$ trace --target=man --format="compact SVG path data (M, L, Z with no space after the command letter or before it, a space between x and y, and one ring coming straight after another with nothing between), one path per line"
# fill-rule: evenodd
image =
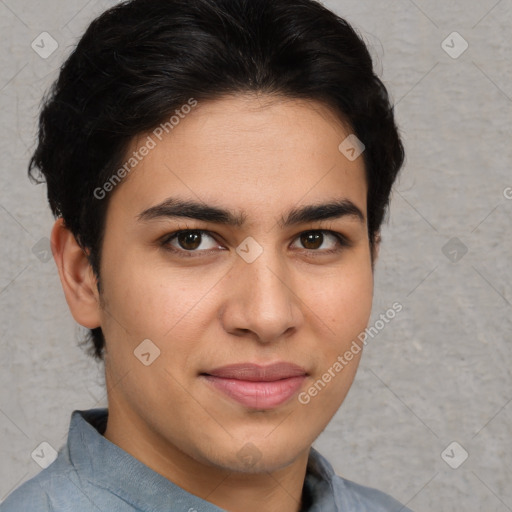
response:
M380 230L392 186L405 157L386 90L373 71L371 59L363 42L346 22L313 0L135 0L117 5L92 23L65 64L41 114L39 142L29 169L39 169L47 182L49 203L57 219L51 234L53 252L69 308L76 321L89 329L94 355L104 361L109 408L73 412L68 441L53 464L22 486L0 506L1 511L253 511L391 511L408 510L388 495L336 476L330 463L311 446L341 405L355 376L371 311L374 267L379 248Z

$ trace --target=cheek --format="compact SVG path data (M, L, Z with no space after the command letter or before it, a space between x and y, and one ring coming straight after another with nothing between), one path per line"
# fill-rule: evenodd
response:
M373 275L370 266L357 265L335 273L328 277L324 277L320 282L311 282L308 302L320 322L324 322L335 345L346 342L365 328L370 317L373 297Z
M373 289L373 275L371 271L362 267L354 267L351 273L339 273L325 286L312 297L313 313L311 321L316 327L316 345L312 353L316 359L312 376L299 398L299 402L305 406L304 414L316 417L320 425L328 422L341 405L347 394L355 376L362 353L362 344L359 337L366 329L371 312Z
M178 328L193 315L201 322L200 306L205 297L219 279L220 275L215 271L198 273L159 264L150 264L147 258L132 256L126 256L117 260L116 268L106 268L106 274L109 278L105 285L105 296L108 308L119 320L119 324L126 326L132 337L164 338Z

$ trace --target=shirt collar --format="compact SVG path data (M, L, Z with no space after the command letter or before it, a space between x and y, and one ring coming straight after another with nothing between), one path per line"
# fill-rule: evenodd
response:
M214 512L222 512L220 508L184 490L147 466L104 437L108 416L108 409L92 409L87 411L74 411L71 418L68 442L70 460L77 471L80 478L86 480L95 487L102 488L120 497L141 511L168 512L170 502L176 512L188 512L192 509ZM332 483L335 473L328 461L311 447L303 490L303 507L300 512L317 510L337 512L338 508L335 503Z

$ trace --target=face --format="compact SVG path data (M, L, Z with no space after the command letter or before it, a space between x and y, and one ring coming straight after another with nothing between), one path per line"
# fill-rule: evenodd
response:
M351 162L337 148L349 133L330 110L318 103L243 95L199 104L169 132L144 134L134 140L129 156L152 138L155 144L110 196L100 270L102 289L100 321L107 342L105 359L110 411L135 427L148 444L162 451L177 450L198 462L235 471L271 471L285 466L310 447L344 400L356 372L360 354L354 350L350 362L344 356L368 323L372 302L373 278L366 218L366 184L362 156Z

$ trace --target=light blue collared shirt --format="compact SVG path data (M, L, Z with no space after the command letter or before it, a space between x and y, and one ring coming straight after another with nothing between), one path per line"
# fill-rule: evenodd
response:
M67 443L59 452L57 459L48 467L15 490L0 506L0 512L224 512L220 508L186 491L154 471L110 441L103 437L108 417L108 409L94 409L86 411L73 411ZM391 497L375 489L361 486L336 475L330 463L315 449L311 447L303 490L303 506L301 512L412 512Z

